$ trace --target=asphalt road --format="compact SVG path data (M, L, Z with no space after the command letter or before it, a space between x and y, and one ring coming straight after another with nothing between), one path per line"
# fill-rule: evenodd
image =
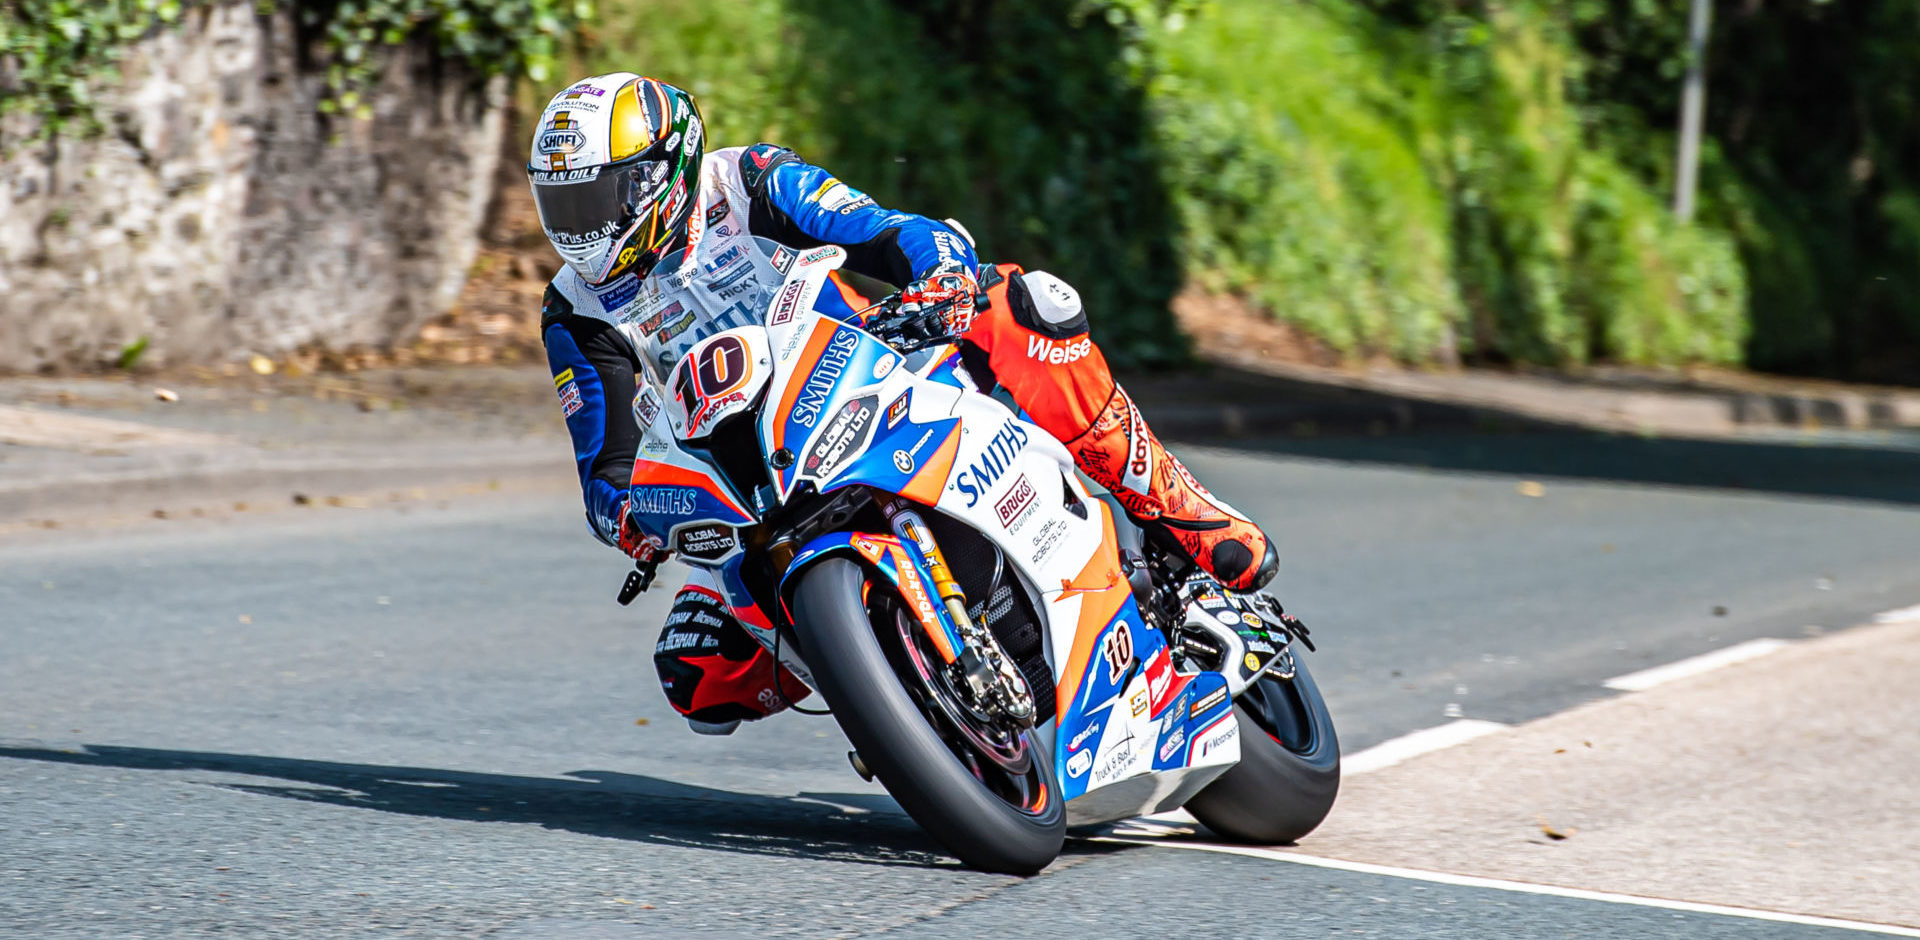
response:
M558 938L940 935L1526 937L1818 937L1845 931L1440 885L1181 850L1078 843L1045 875L1025 880L967 872L940 856L883 794L847 769L844 742L830 720L784 715L721 740L689 734L659 696L648 659L668 590L622 610L611 601L624 565L585 535L571 493L333 509L28 535L0 546L0 937L367 936ZM1821 475L1817 454L1643 454L1672 472L1606 472L1622 442L1587 437L1460 437L1189 449L1196 472L1270 527L1283 546L1282 596L1313 625L1322 651L1311 658L1349 751L1460 715L1518 722L1602 695L1604 678L1747 639L1845 627L1873 611L1920 602L1920 503L1902 496L1915 466L1893 465L1858 497L1789 482ZM1729 467L1745 475L1774 460L1796 468L1708 487Z

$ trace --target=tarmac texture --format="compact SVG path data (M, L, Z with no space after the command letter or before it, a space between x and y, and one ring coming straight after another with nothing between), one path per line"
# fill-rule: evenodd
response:
M586 939L643 937L944 936L1829 937L1858 931L1303 866L1267 858L1079 841L1044 875L1019 880L965 871L940 854L882 792L847 769L844 740L829 719L783 714L722 739L690 735L660 697L650 661L666 585L625 609L611 601L625 565L584 533L563 447L517 486L440 491L388 477L378 498L317 490L306 505L6 530L0 555L0 937L403 936ZM1912 628L1846 629L1920 600L1920 456L1762 444L1695 447L1579 434L1484 434L1449 430L1382 437L1251 438L1183 450L1198 476L1276 533L1284 558L1280 595L1313 626L1322 651L1308 656L1350 752L1464 716L1518 727L1350 780L1329 821L1294 853L1910 925L1915 781ZM1737 666L1623 697L1605 679L1760 637L1808 641ZM224 427L180 421L180 430L224 434L258 450L301 429L255 425L244 402ZM421 451L479 432L418 407L401 415ZM45 459L47 447L11 444L0 472ZM354 407L332 446L353 447Z

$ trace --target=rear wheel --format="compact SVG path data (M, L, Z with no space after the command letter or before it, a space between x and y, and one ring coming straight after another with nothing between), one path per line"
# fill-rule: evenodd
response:
M943 677L917 629L878 582L868 598L866 571L850 560L830 557L803 574L793 599L801 651L825 700L862 759L898 803L945 848L971 868L1027 875L1050 865L1064 843L1065 818L1048 749L1032 729L1009 729L972 710Z
M1269 674L1248 688L1234 703L1234 714L1240 725L1241 761L1189 800L1184 807L1211 830L1235 840L1263 844L1291 844L1315 829L1330 811L1340 786L1339 747L1329 713L1305 665L1295 660L1295 674L1290 680Z

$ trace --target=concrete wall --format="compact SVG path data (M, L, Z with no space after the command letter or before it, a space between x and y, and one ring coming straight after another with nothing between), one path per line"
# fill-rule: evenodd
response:
M324 81L304 64L291 17L256 15L252 0L231 0L195 10L181 26L141 42L124 61L124 81L101 93L105 135L23 145L31 119L13 114L0 129L0 257L0 372L99 367L140 336L150 338L146 362L169 363L221 361L320 342L335 348L400 340L453 304L477 246L502 133L504 86L499 81L481 91L417 46L394 50L371 100L372 120L323 119L315 112Z

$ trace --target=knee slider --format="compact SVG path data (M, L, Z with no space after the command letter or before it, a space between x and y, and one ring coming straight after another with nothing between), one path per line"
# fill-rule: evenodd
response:
M1059 278L1045 271L1032 271L1012 277L1007 296L1015 319L1021 326L1048 337L1058 339L1087 333L1088 326L1081 300L1076 290Z

